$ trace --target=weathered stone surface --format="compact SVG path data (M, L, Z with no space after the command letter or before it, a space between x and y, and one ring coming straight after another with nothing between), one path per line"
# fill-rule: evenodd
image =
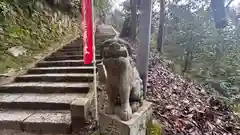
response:
M132 51L126 46L131 46L126 44L119 41L119 44L117 39L111 39L113 40L108 40L104 43L103 48L104 46L104 51L102 52L103 58L103 64L105 68L99 68L99 66L98 65L99 73L103 72L101 73L103 74L99 74L99 79L102 78L106 78L106 90L108 97L108 107L106 111L107 114L113 114L115 105L120 105L121 109L119 115L121 119L126 121L130 119L133 112L137 111L137 110L142 103L143 97L142 81L136 68L132 63L132 59L128 53Z
M37 67L58 67L73 66L83 66L83 60L64 60L60 61L43 61L36 64ZM92 66L92 64L87 65L90 66Z
M116 34L111 25L99 25L98 27L97 25L96 32L96 39L97 37L96 41L103 39L103 40L107 38L110 38L116 36Z
M76 45L68 45L70 46L65 46L61 49L76 49L81 51L82 53L83 47L82 46ZM100 49L98 48L100 47L96 46L95 45L96 49Z
M9 93L3 93L1 94L0 95L0 102L12 102L22 96L22 94L15 94L13 95Z
M70 48L66 49L61 49L57 51L59 52L73 52L75 54L82 54L82 48ZM99 50L95 50L96 53L99 53Z
M43 94L45 95L39 94L22 94L22 96L15 100L13 101L16 102L43 102L48 100L46 99L48 99L53 96L51 95L53 94Z
M151 103L146 101L144 101L142 106L139 108L137 112L133 113L132 117L133 118L128 121L123 121L116 115L108 115L102 112L100 112L100 121L99 119L100 125L100 134L103 135L110 135L108 134L115 135L146 135L146 130L148 119L149 121L152 115Z
M22 83L13 83L7 84L0 86L0 93L85 93L89 92L89 83L65 83L61 82L57 83L41 82L26 82Z
M63 60L79 60L83 59L83 55L64 55L66 56L58 55L53 55L44 59L46 60L44 61L56 61L60 60L58 61ZM100 59L101 58L100 55L96 55L96 59Z
M50 132L59 133L69 133L71 130L71 119L70 112L68 111L38 111L24 120L23 123L23 130L29 132L38 132L52 133Z
M87 111L87 108L90 103L89 98L81 98L76 100L74 100L71 104L71 108L70 106L71 110L71 116L78 117L86 117L87 113L86 115Z
M67 52L61 51L63 52L56 52L52 54L56 56L57 54L57 56L61 56L74 55L80 55L83 53L79 51L73 51ZM96 52L97 54L100 52Z
M20 76L15 79L16 82L40 82L44 81L53 82L92 82L93 80L94 75L90 73L70 73L58 74L51 73L47 74L33 74Z
M50 61L65 60L78 60L83 59L83 55L75 55L61 56L53 56L55 55L45 58L45 61Z
M73 66L92 66L92 64L84 65L83 60L64 60L60 61L42 61L36 64L37 67L58 67ZM95 61L98 62L99 62L99 60Z
M116 37L112 38L111 38L103 42L100 46L101 46L100 51L100 55L102 55L103 57L104 53L104 49L110 46L112 45L110 44L116 43L124 45L127 49L128 51L128 53L131 57L132 55L132 49L130 43L129 43L126 41L120 38ZM121 52L122 54L126 55L125 52ZM118 53L119 53L119 52L115 52Z
M82 99L83 98L84 100L87 94L80 94L76 93L72 94L73 93L61 94L56 94L58 93L54 94L53 93L52 97L47 100L47 102L54 103L63 103L70 104L74 101L80 99Z
M56 52L51 55L53 56L64 56L77 55L81 55L83 53L79 52L81 53L77 52Z
M93 69L95 68L92 67L83 66L81 67L51 67L35 68L29 69L27 73L30 74L39 74L54 73L93 73Z
M5 98L0 98L0 108L6 109L4 108L15 109L36 109L55 110L59 110L70 109L70 104L75 100L83 98L85 99L85 98L87 94L80 94L76 93L74 94L70 93L66 94L57 93L53 94L37 94L29 93L26 93L22 94L6 94L0 95L0 97L4 97Z
M34 63L35 67L31 66L29 71L19 74L17 79L15 80L15 76L9 81L0 86L0 108L5 110L0 112L0 128L18 129L19 130L28 132L33 132L36 134L43 134L55 132L64 133L70 133L71 130L75 132L75 128L79 128L87 125L84 125L86 121L86 117L89 118L89 114L94 115L93 111L94 109L92 104L93 92L90 90L89 85L92 81L93 76L91 76L91 81L88 83L84 83L81 79L77 78L80 73L93 73L93 64L85 65L83 64L82 39L78 37L78 39L62 48L58 48L51 54ZM97 39L104 40L112 36L112 31L111 33L108 28L105 30L101 30L105 35ZM102 59L99 54L100 43L96 43L96 60ZM21 134L16 131L11 134ZM12 108L15 111L7 111ZM70 80L75 83L66 82ZM101 60L96 62L98 63L102 61ZM6 134L1 132L0 132L0 134Z
M21 128L21 123L28 117L30 116L35 112L31 111L25 111L17 110L19 111L7 110L2 110L4 111L0 111L0 129L13 129L20 130Z
M86 123L89 110L89 109L91 105L91 101L93 97L94 92L89 92L86 96L85 98L79 98L75 100L72 102L70 107L71 113L72 129L73 132L78 132L80 128L82 128Z

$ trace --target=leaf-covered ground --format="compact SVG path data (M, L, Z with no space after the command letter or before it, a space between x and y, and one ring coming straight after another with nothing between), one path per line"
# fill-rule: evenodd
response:
M224 104L221 100L213 96L208 95L202 87L188 80L183 79L182 77L173 73L169 70L167 68L157 52L151 49L150 56L149 68L148 77L148 87L147 100L153 102L154 117L163 125L163 135L240 135L240 118L234 115L230 108ZM136 50L137 46L135 44L134 48L136 55Z
M232 111L219 100L212 96L208 96L205 92L205 90L196 84L194 84L185 80L180 76L174 74L165 68L163 67L161 63L154 63L157 58L153 56L153 58L151 59L155 65L150 67L149 76L149 83L151 87L148 92L148 100L154 102L154 116L161 121L165 128L165 134L191 134L195 135L206 134L212 135L213 134L240 134L240 120L233 115Z

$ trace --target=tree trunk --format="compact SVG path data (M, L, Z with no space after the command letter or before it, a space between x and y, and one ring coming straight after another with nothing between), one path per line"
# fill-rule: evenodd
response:
M119 37L124 38L125 37L129 37L130 36L130 32L129 28L130 30L130 25L129 24L131 20L130 17L127 17L125 20L121 31Z
M225 1L226 0L211 0L211 7L213 11L213 16L215 23L216 28L218 29L225 28L227 25L226 13L225 9L226 10L224 5Z
M165 16L165 11L164 13L165 9L165 0L160 0L160 18L159 27L157 39L157 48L159 52L160 50L160 53L163 53L164 37L165 38L164 34L164 30Z
M137 1L135 0L131 0L131 38L134 40L136 38L136 34L137 22Z
M192 69L192 58L193 60L192 52L191 51L187 51L185 57L185 63L183 71L183 73L187 72Z

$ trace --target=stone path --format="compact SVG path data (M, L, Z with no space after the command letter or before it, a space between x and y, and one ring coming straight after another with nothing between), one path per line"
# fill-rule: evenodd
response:
M26 74L16 77L11 83L0 85L0 129L9 129L20 130L25 132L56 133L71 133L73 130L84 126L87 115L94 93L90 86L93 81L93 68L92 64L88 65L83 65L82 45L81 47L82 42L80 38L76 40L60 49L36 64L33 68L29 69ZM102 40L114 36L109 26L105 27L103 26L96 32L97 44ZM99 48L96 44L96 58L100 63ZM97 36L101 34L101 38Z

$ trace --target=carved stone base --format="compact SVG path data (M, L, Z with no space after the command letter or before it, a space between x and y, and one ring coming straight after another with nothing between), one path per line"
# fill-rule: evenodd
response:
M150 119L152 116L152 112L151 103L146 101L144 101L142 106L139 108L137 112L133 113L132 119L131 119L128 121L123 121L116 115L108 115L102 112L100 112L100 117L99 121L100 127L100 134L103 135L146 135L146 131L147 123Z

